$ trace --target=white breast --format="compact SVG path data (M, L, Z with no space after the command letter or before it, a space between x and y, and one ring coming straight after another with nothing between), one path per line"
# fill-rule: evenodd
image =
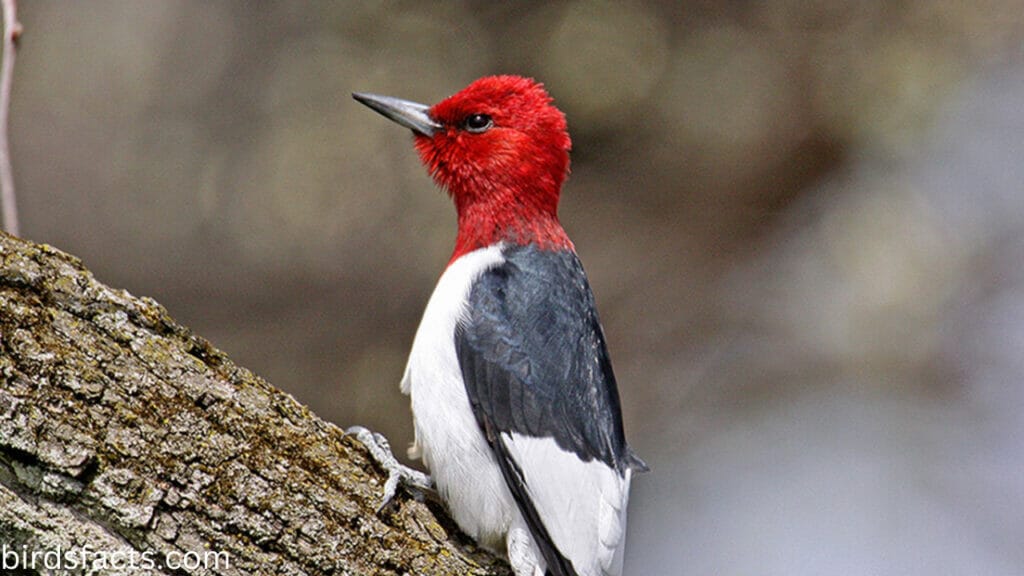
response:
M457 322L465 312L466 301L473 282L486 270L503 262L500 246L493 246L466 254L451 264L442 276L427 306L415 337L402 384L402 391L411 396L416 442L409 455L420 455L429 469L440 494L448 504L452 516L463 530L483 545L499 550L504 546L504 536L517 512L513 497L506 487L496 460L480 430L469 403L455 350L454 333Z

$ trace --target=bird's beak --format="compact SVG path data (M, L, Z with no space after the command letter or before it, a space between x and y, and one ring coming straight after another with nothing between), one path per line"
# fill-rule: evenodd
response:
M429 106L392 97L362 93L353 93L353 98L399 124L408 128L419 134L429 137L442 127L428 115Z

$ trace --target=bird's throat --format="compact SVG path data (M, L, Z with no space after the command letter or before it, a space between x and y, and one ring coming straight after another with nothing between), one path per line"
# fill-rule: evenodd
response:
M548 250L573 249L573 245L559 222L555 212L519 203L475 202L465 206L458 206L458 233L451 261L477 249L502 243L517 245L535 245L542 249Z

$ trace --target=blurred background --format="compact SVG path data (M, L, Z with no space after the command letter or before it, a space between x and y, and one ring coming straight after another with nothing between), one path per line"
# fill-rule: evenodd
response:
M359 423L385 432L398 448L411 441L410 412L397 386L419 317L452 248L455 211L419 165L408 133L351 100L350 91L369 91L433 103L487 73L517 73L542 79L568 117L575 151L560 215L590 273L619 379L628 436L654 471L635 480L626 573L660 575L1024 575L1024 145L1024 0L909 1L456 2L32 1L21 5L22 39L15 79L11 135L23 235L80 256L103 282L160 300L176 319L341 427Z

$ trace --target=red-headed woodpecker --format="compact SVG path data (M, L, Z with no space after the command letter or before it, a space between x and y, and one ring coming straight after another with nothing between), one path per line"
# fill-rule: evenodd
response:
M414 132L416 149L436 182L452 195L459 219L455 250L427 306L413 344L401 389L411 397L416 440L409 455L422 458L458 526L486 547L506 550L516 576L581 576L620 575L622 568L628 496L632 472L646 468L625 441L617 388L594 301L584 270L556 214L561 188L568 171L570 143L565 118L539 83L519 76L484 77L432 107L384 96L354 93L354 98Z

